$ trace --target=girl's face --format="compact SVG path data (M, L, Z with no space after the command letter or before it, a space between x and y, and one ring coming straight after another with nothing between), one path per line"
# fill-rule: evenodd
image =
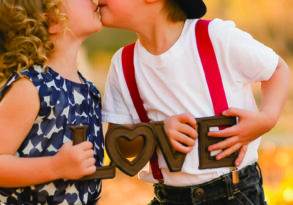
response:
M66 26L73 34L76 37L86 37L93 33L101 30L102 26L100 19L100 14L98 10L98 1L100 0L64 0L64 11L67 17Z

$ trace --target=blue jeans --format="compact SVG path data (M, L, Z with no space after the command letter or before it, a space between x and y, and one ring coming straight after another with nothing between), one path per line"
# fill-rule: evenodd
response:
M227 174L209 182L202 184L193 186L183 187L175 187L169 186L162 184L155 184L154 186L155 198L148 205L267 205L264 198L264 193L262 185L262 177L260 169L257 163L256 164L250 165L240 170L239 171L240 182L236 185L232 184L231 174Z

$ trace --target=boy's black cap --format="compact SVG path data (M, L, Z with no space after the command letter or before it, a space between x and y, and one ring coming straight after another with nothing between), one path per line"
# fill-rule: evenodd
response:
M0 52L4 52L5 51L4 44L4 40L5 42L4 38L4 34L0 31Z
M207 8L203 0L175 0L176 4L177 2L178 4L185 13L188 19L200 18L206 14Z

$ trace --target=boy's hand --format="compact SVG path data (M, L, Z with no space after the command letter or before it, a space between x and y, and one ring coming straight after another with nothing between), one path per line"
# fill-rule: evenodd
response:
M238 124L228 128L219 131L213 132L209 132L208 136L215 137L224 137L228 138L223 141L213 145L209 146L209 151L224 150L215 157L219 160L226 157L239 150L240 150L239 155L235 163L238 167L243 159L247 149L247 145L252 141L259 137L263 134L270 130L274 125L274 123L266 113L262 112L253 112L235 108L232 108L223 112L223 116L235 116L239 118Z
M171 116L164 121L164 128L167 135L171 143L171 144L176 151L187 154L191 151L195 143L196 137L197 139L198 134L196 129L197 123L194 117L190 114L183 114L179 115Z
M55 171L58 177L62 179L67 179L74 180L79 179L85 176L93 174L96 170L94 154L92 142L84 142L74 146L73 147L72 142L67 142L69 143L64 144L59 151L54 157L53 161L55 169Z

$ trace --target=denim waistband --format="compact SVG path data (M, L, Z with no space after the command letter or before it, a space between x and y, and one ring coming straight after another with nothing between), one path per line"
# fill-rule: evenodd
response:
M161 202L166 202L171 201L175 203L177 202L182 204L182 202L186 202L186 204L198 203L199 202L204 202L211 199L215 200L222 197L227 198L233 199L235 194L237 194L241 190L253 186L258 183L262 184L262 179L260 169L257 163L247 166L238 171L239 173L240 182L235 185L232 182L232 178L231 173L225 174L220 177L206 183L201 184L192 186L180 187L175 187L166 185L159 183L154 185L155 193L156 198Z

